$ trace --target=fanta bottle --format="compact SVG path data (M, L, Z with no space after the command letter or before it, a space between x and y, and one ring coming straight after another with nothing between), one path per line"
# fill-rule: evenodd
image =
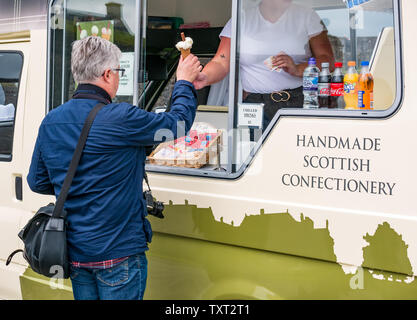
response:
M358 103L358 93L357 88L359 76L357 71L355 67L356 67L356 62L354 61L349 61L348 64L348 68L347 72L344 77L344 94L345 108L348 109L357 109Z
M369 70L369 61L363 61L361 65L362 65L361 73L359 77L358 84L358 109L373 110L373 94L374 80L372 75Z

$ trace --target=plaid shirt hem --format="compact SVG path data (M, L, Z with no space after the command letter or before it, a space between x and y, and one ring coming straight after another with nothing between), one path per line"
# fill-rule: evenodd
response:
M121 258L113 259L104 261L96 262L89 262L85 263L77 262L71 262L72 267L81 268L100 269L107 269L115 266L127 260L130 257L123 257Z

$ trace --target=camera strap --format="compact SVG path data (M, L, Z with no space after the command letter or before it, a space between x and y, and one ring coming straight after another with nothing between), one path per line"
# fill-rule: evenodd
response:
M149 183L148 177L146 171L144 171L144 179L148 187L149 191L151 191L151 189Z

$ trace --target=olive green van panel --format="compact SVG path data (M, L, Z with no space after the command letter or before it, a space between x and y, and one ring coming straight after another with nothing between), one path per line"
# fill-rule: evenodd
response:
M402 236L397 233L386 221L385 223L379 225L374 235L365 234L364 239L370 244L363 248L364 261L362 265L366 267L369 267L381 270L386 270L412 275L413 273L412 267L407 254L408 245L402 240Z
M211 208L199 208L194 205L189 205L187 200L184 205L175 205L170 202L165 207L163 220L150 217L153 230L160 232L224 243L277 252L286 253L330 261L337 261L333 250L334 242L330 235L328 228L319 228L315 229L313 221L301 214L299 223L288 212L272 214L264 214L263 209L258 215L247 215L239 227L220 221L216 221Z
M330 235L328 227L315 229L313 221L301 214L299 223L289 213L265 214L262 209L259 215L246 216L239 227L221 221L216 221L210 208L198 208L193 205L174 205L170 202L164 212L166 218L161 220L150 217L155 235L147 253L149 261L149 276L145 298L150 299L417 299L417 280L404 274L412 274L412 269L407 254L408 245L403 241L401 236L386 222L379 225L373 235L365 234L364 238L369 244L363 248L363 267L371 267L374 271L360 268L356 275L346 275L341 266L335 262L334 242ZM20 279L23 299L73 299L70 280L64 280L64 289L52 289L48 278L39 275L28 268ZM399 273L387 273L392 270Z
M327 223L326 228L315 228L314 223L310 218L300 215L300 221L296 221L288 212L280 213L265 213L263 209L257 215L246 215L240 226L224 223L222 217L219 222L215 219L211 208L200 208L185 201L183 205L170 203L165 206L164 214L166 218L162 220L150 217L153 230L159 232L176 235L258 249L290 254L302 257L306 257L335 262L336 258L334 251L334 241L330 234ZM364 262L362 266L376 269L412 275L412 268L407 253L408 245L403 241L401 236L386 222L378 226L374 235L364 235L364 239L370 244L363 249Z
M154 238L147 253L149 275L144 299L283 299L417 299L417 280L406 283L407 279L405 275L384 272L380 272L359 268L356 274L345 274L341 266L337 263L305 258L284 254L246 248L158 233L155 233ZM384 278L384 280L375 279L373 275Z
M346 275L340 265L336 263L259 250L164 234L156 232L147 254L148 260L148 278L145 299L310 299L417 299L417 280L399 274L359 269L356 275ZM39 275L28 268L20 278L23 299L39 300L44 299L73 299L70 280L64 280L64 289L51 289L49 279ZM372 275L380 277L385 280L375 279Z
M65 279L61 284L57 282L63 280L57 280L51 285L50 279L46 277L40 275L34 272L31 268L27 268L23 275L20 277L20 281L22 297L25 300L72 300L73 296L71 282L69 279ZM52 287L55 283L59 288L52 289Z

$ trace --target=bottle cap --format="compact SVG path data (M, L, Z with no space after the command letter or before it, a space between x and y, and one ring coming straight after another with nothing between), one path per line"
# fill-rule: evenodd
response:
M323 64L322 62L322 68L329 68L330 64L328 62L324 62Z
M336 62L335 65L336 68L342 68L343 67L343 63L341 62Z
M309 59L308 64L311 65L315 65L316 63L316 59L313 57Z
M364 66L369 66L369 61L362 61L361 65Z
M349 67L353 67L356 66L356 62L354 61L348 61L348 65Z

